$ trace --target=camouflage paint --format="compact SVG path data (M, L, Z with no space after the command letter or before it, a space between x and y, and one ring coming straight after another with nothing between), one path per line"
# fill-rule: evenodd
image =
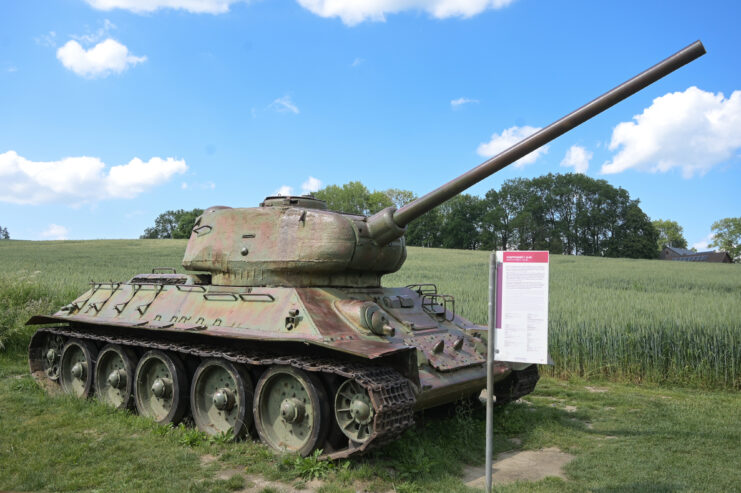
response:
M176 274L137 275L127 283L93 283L89 290L51 316L35 316L28 323L36 324L62 322L92 326L131 328L161 332L189 332L207 336L277 344L293 341L321 347L363 359L380 360L396 355L408 360L405 365L418 393L418 406L432 406L480 390L485 382L485 340L487 327L478 326L439 306L431 313L418 292L408 288L321 288L216 286L204 284L199 276ZM370 305L383 314L385 334L375 334L363 319L363 312ZM501 378L507 375L509 367L502 365Z

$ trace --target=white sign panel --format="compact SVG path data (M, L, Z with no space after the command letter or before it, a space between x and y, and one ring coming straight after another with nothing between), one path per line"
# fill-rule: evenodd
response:
M496 290L495 351L495 360L510 362L544 364L548 364L548 298L549 276L549 251L496 251L497 269Z

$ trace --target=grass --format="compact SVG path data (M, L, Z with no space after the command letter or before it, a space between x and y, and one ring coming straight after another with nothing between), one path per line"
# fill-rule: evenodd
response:
M257 442L227 443L186 439L193 430L177 427L161 427L133 414L113 411L93 401L84 402L65 396L50 396L38 388L26 371L24 361L0 355L0 430L0 489L23 491L153 491L216 492L237 490L255 477L268 478L274 491L291 491L313 478L323 479L322 492L354 491L361 486L371 491L470 491L460 479L466 464L481 465L484 457L484 412L477 408L452 408L453 417L429 412L417 417L417 425L397 441L363 458L329 464L309 458L277 457ZM553 446L577 456L566 468L569 481L551 478L533 483L517 483L506 486L501 491L739 491L741 471L737 466L741 445L741 425L738 420L741 396L734 392L587 382L579 379L561 380L545 377L529 398L495 411L495 453L519 447L530 450ZM599 385L604 392L594 393L587 386ZM510 439L518 438L522 445L516 446Z
M741 269L737 266L563 257L551 260L551 351L559 379L544 378L526 400L497 410L495 418L495 451L557 447L577 456L566 468L568 481L552 478L537 482L508 484L502 491L740 491L741 424L737 418L741 403L739 392L741 323ZM459 405L451 418L429 412L417 417L417 425L399 440L363 458L329 464L309 458L277 457L261 444L210 439L187 427L162 427L129 413L115 412L99 404L43 393L28 375L25 350L32 330L22 325L32 314L52 312L84 291L89 280L124 280L154 267L178 266L186 242L157 240L85 241L81 242L0 242L0 341L5 348L0 355L0 490L35 491L145 491L220 492L249 487L256 476L276 482L263 491L292 491L319 477L324 493L353 491L359 487L372 491L468 491L460 477L467 464L481 465L484 454L484 423L482 410ZM455 294L459 313L479 323L486 322L486 253L412 248L403 270L384 279L386 286L435 281L443 293ZM603 387L607 392L592 393L586 385Z

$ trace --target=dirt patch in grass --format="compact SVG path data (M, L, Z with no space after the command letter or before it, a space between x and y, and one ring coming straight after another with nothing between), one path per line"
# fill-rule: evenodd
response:
M608 389L607 388L603 388L590 386L585 386L585 389L592 393L604 393L608 392Z
M504 484L519 481L537 481L549 477L558 477L566 479L562 468L572 460L575 456L562 452L559 448L552 447L540 450L504 452L498 455L493 465L492 476L492 484ZM463 480L467 486L477 488L485 488L486 466L465 466L464 471L464 476Z
M205 466L210 464L214 462L219 458L215 456L210 454L205 454L201 456L200 457L200 461L202 466Z
M244 470L234 469L222 469L217 473L216 477L219 479L226 480L236 475L243 475Z
M287 484L279 482L267 480L261 476L257 475L245 475L245 488L236 491L236 493L259 493L267 489L279 492L287 492L316 493L325 483L319 480L314 480L306 482L302 481L297 481L292 484Z
M55 382L50 380L43 371L38 371L33 373L32 374L33 378L39 387L40 387L51 396L56 396L64 394L60 385Z

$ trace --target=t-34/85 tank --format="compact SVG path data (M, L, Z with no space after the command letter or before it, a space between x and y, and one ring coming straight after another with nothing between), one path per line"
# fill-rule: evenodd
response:
M88 291L53 315L32 317L30 324L51 324L35 332L29 347L30 370L35 376L58 382L65 391L81 397L95 397L117 408L132 408L160 423L176 422L189 414L198 428L210 434L227 433L238 439L254 428L260 439L272 448L306 454L321 448L328 457L345 457L393 440L413 423L414 412L479 393L485 385L485 344L488 330L456 315L453 298L429 284L390 288L381 286L382 275L400 270L407 254L403 235L407 224L427 211L704 53L703 45L698 41L445 185L399 209L389 208L367 218L328 210L322 201L309 197L269 197L257 208L211 207L196 220L182 263L189 274L155 272L137 275L126 282L94 282ZM501 403L532 392L538 379L537 367L498 362L494 364L496 401Z

